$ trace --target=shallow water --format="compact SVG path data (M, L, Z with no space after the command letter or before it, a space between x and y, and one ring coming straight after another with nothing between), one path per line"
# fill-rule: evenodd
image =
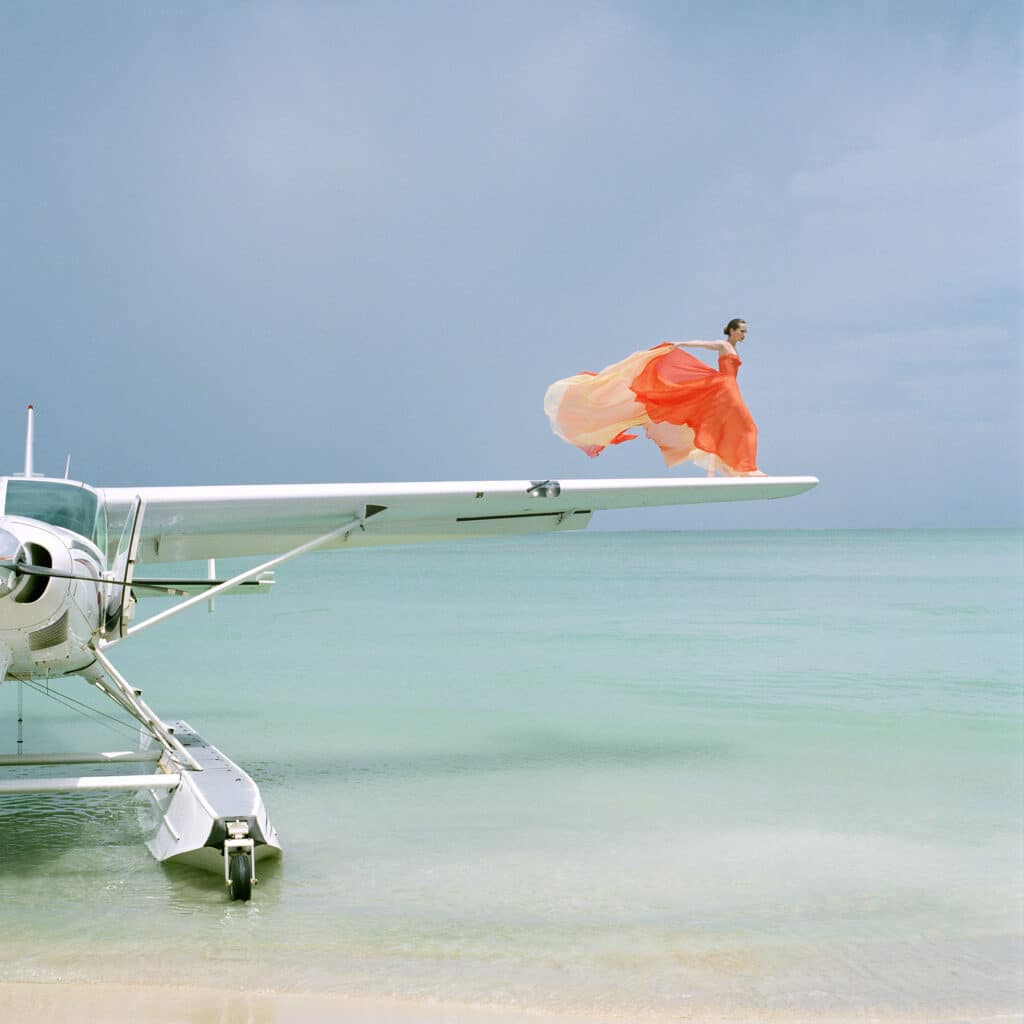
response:
M283 568L269 599L220 599L214 616L197 609L114 650L116 663L166 718L183 717L247 768L260 784L286 851L282 864L265 867L253 903L227 904L217 878L153 863L143 845L135 797L11 797L0 803L0 980L145 980L629 1013L712 1006L841 1012L988 1012L1021 1007L1024 916L1022 685L1023 534L1011 531L588 534L309 556ZM132 747L131 730L116 735L26 692L26 749ZM14 750L14 685L0 689L0 748ZM77 680L53 688L84 699Z

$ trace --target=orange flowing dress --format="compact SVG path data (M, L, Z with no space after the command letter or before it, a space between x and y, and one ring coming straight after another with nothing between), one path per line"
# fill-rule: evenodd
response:
M623 443L639 436L629 431L643 427L647 436L657 444L668 467L688 461L727 475L756 474L757 428L740 394L736 377L741 361L737 355L720 354L718 371L668 342L636 353L596 374L582 373L552 384L545 397L545 410L556 434L594 458L608 445Z

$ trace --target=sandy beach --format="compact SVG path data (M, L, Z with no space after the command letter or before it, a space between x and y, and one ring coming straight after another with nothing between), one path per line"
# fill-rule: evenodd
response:
M315 1021L327 1024L512 1024L517 1021L539 1024L577 1024L591 1020L619 1021L625 1019L617 1015L565 1015L535 1010L393 1000L372 1000L331 995L233 991L207 988L110 985L0 983L0 1020L31 1020L38 1024L92 1024L99 1021L123 1024L145 1021L149 1024L292 1024ZM681 1020L686 1016L645 1018L646 1021Z
M1024 1020L1024 1012L970 1014L962 1011L945 1016L889 1016L882 1012L856 1016L807 1013L797 1010L761 1012L751 1008L681 1007L672 1013L640 1014L600 1011L576 1014L558 1014L524 1008L350 998L335 995L237 991L194 987L60 983L0 983L0 1019L7 1021L31 1021L35 1024L137 1024L140 1020L150 1024L304 1024L311 1021L326 1024L573 1024L630 1021L646 1024L699 1021L708 1024L801 1024L862 1024L867 1021L895 1024L1008 1024Z
M585 1018L527 1011L468 1006L350 998L328 995L233 991L208 988L28 983L24 984L0 984L0 1019L11 1021L33 1020L36 1024L84 1024L88 1022L167 1024L294 1024L313 1021L328 1024L508 1024L514 1021L535 1021L539 1024L577 1024Z

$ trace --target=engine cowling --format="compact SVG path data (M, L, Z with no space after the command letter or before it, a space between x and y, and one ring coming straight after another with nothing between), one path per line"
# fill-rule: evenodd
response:
M91 664L95 657L88 646L98 631L103 610L103 584L97 582L103 571L102 555L92 543L61 528L18 517L0 517L0 561L9 566L0 570L0 644L11 653L5 676L21 678L74 673ZM56 571L62 577L19 571L18 565Z

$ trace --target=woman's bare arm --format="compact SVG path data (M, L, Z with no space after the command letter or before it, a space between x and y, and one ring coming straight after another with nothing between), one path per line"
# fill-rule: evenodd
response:
M677 342L672 343L679 347L706 349L717 351L724 354L737 354L734 347L728 340L722 339L721 340L705 341L698 340Z

